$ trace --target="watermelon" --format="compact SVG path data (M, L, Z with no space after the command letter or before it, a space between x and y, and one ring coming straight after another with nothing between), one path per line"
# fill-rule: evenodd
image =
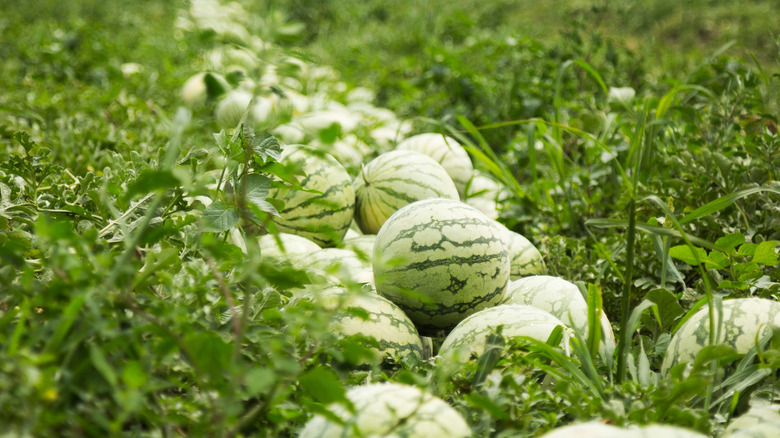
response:
M431 157L443 167L450 176L456 187L461 198L465 198L465 190L467 185L473 174L473 166L469 156L465 150L455 139L441 134L431 133L423 133L409 138L400 143L396 148L402 150L408 150L420 152Z
M373 247L377 236L373 234L367 234L344 239L344 243L343 241L344 248L354 251L361 259L370 260L373 253Z
M506 197L500 184L490 177L479 172L475 172L472 176L465 190L464 202L468 203L481 211L487 216L494 220L499 218L499 202L505 199Z
M572 333L563 322L548 312L529 305L509 304L504 304L482 310L466 318L451 331L444 340L438 354L444 358L466 359L473 353L479 355L484 352L488 335L497 330L499 326L503 327L502 336L509 338L525 336L545 342L556 327L560 326L564 327L564 338L561 345L568 354L569 349L568 340Z
M533 275L545 274L547 270L542 256L538 250L529 240L519 233L510 230L501 223L494 221L494 224L500 229L504 236L510 255L510 280L516 280L526 276Z
M558 277L543 275L526 277L510 282L504 297L502 304L523 304L530 305L546 311L558 318L568 326L587 337L589 331L588 322L588 307L585 299L577 286L570 282ZM601 325L604 335L605 342L614 347L614 336L609 322L602 310L601 317Z
M364 166L353 182L356 200L355 209L355 220L363 233L376 234L387 219L396 211L402 207L416 201L429 198L459 199L458 191L445 169L430 157L416 151L396 150L380 155Z
M406 312L425 336L452 328L465 317L484 308L497 304L502 298L509 279L509 265L508 252L497 229L484 214L462 202L449 199L432 198L415 202L398 210L386 221L377 234L373 252L373 268L378 293L389 298Z
M378 364L389 356L397 358L412 355L421 360L425 358L422 340L414 325L401 309L390 301L374 293L349 290L342 287L327 287L319 289L311 289L294 300L293 305L300 299L311 299L332 313L329 329L338 336L348 336L361 335L374 338L379 344L379 348L371 347L376 356L372 360L368 360L365 364ZM352 310L353 307L365 312L366 319Z
M264 257L270 257L280 259L300 255L307 255L315 252L321 250L320 246L308 239L297 235L286 233L280 233L276 234L268 234L261 236L258 240L261 252Z
M540 438L706 438L706 435L686 429L669 425L660 425L632 426L625 428L603 423L599 421L590 421L588 422L568 425L563 427L557 428L541 436Z
M293 258L294 265L332 275L340 279L342 283L369 283L373 282L373 276L371 264L358 256L355 252L347 249L335 248L327 248L307 254L302 254Z
M305 426L299 436L301 438L350 438L365 437L448 438L472 437L472 432L468 425L458 412L441 399L416 387L399 383L375 383L353 387L347 391L346 397L354 405L354 412L350 412L344 405L335 404L330 406L330 411L344 421L344 425L338 424L320 415L313 417Z
M721 438L773 438L780 437L780 404L763 401L751 402L751 407L743 414L730 423L721 436Z
M722 327L715 343L723 343L732 347L740 354L745 354L755 345L756 341L773 330L780 328L780 303L772 300L757 298L741 298L723 301ZM693 361L697 353L709 343L709 309L705 306L698 311L679 328L672 338L666 352L661 371L665 374L673 366L679 363Z
M332 246L341 240L349 228L354 212L354 191L351 185L351 179L344 168L332 156L305 146L286 146L282 153L280 163L298 166L306 175L300 183L301 187L306 191L289 188L273 188L268 192L270 197L284 202L284 208L280 213L280 217L274 217L273 221L280 231L294 234L305 237L322 246Z

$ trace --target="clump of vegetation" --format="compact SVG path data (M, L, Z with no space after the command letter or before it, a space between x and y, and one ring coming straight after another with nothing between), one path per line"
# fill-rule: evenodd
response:
M599 422L634 431L657 424L723 437L746 430L776 432L780 274L780 141L778 136L777 47L767 27L757 26L734 44L712 23L735 22L751 13L770 23L761 1L738 12L721 4L669 38L681 52L673 55L658 40L644 52L635 33L667 31L653 17L671 22L687 14L656 0L647 16L638 16L631 5L593 5L552 10L524 9L509 1L386 7L374 2L230 2L200 0L179 4L58 3L42 0L33 8L13 3L0 21L0 114L0 377L0 417L12 435L107 436L314 436L323 427L357 436L407 432L429 437L435 431L466 436L539 436L572 424ZM394 159L380 195L360 197L375 180L366 176L369 163L381 156ZM439 200L403 169L433 169L449 200ZM356 212L377 217L378 238L351 221ZM385 402L383 421L368 422L361 409ZM528 297L507 298L525 284L537 284ZM567 25L548 39L553 21ZM451 422L429 417L444 410ZM566 313L553 301L567 299Z

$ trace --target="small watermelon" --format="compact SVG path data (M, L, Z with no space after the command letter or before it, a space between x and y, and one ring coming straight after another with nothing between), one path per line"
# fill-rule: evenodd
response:
M468 425L458 412L441 399L416 387L398 383L374 383L354 387L347 391L346 397L353 404L355 411L351 412L342 405L331 405L330 411L342 419L345 424L338 424L320 415L313 417L305 426L299 436L301 438L355 438L362 437L451 438L472 437L472 432Z
M321 250L320 246L308 239L297 235L286 233L279 233L277 234L268 234L261 236L258 240L261 252L264 257L269 257L281 259L302 255L307 255Z
M625 428L607 424L597 421L590 421L590 422L574 424L569 425L555 429L541 436L540 438L706 438L706 435L686 429L670 425L661 425L631 426Z
M450 137L435 133L423 133L406 139L397 146L397 149L404 150L409 150L419 152L429 156L441 165L447 171L455 185L461 198L465 200L465 190L467 185L473 174L473 165L468 154L458 141Z
M567 325L587 337L589 332L588 321L588 306L586 301L579 289L575 284L558 277L542 275L526 277L510 282L504 297L502 304L522 304L531 305L546 311L557 317ZM601 324L605 342L614 347L614 336L609 322L602 310L601 317Z
M780 437L780 404L763 401L757 403L751 402L751 406L749 410L731 422L720 437L723 438L773 438Z
M373 254L374 274L378 293L389 298L406 312L424 335L452 328L465 317L484 308L497 304L502 298L509 279L509 262L507 250L498 230L483 213L457 200L433 198L415 202L400 209L387 220L377 234Z
M341 280L341 283L347 284L352 283L369 283L373 282L372 265L367 261L362 259L353 251L347 249L335 248L326 248L307 254L303 254L292 259L296 266L321 272L327 275L331 275Z
M562 346L568 352L568 340L572 333L563 322L548 312L529 305L503 304L494 307L482 310L468 317L462 321L449 333L440 347L439 354L445 358L455 357L459 359L466 359L473 353L479 355L484 352L488 336L502 326L502 336L508 338L525 336L533 338L543 342L547 341L554 329L559 326L564 327Z
M402 207L416 201L429 198L459 199L458 191L445 169L430 157L419 152L402 150L395 150L378 156L363 167L353 182L356 197L355 220L363 233L376 234L387 219L396 211Z
M328 329L340 336L349 336L360 335L374 338L380 344L378 349L372 347L376 357L366 363L378 364L389 356L400 358L409 355L413 355L418 359L424 359L424 349L421 338L414 325L400 308L390 301L374 293L349 290L342 287L326 287L328 288L310 290L295 299L298 300L306 298L311 299L332 313ZM367 319L362 318L367 315Z
M332 156L309 147L297 145L284 147L280 162L286 165L296 165L306 174L300 184L304 190L295 190L291 188L271 188L268 197L284 201L284 208L280 213L280 217L273 218L275 224L280 231L303 236L322 246L332 246L343 238L353 219L355 197L350 178L346 171Z
M772 300L757 298L741 298L723 301L722 327L716 343L724 343L732 347L740 354L745 354L755 345L756 341L773 330L780 328L780 303ZM662 366L662 373L666 373L673 366L682 362L692 362L699 351L709 344L709 309L705 306L697 312L681 326L672 338L666 352Z
M534 245L527 238L520 234L510 230L501 223L494 221L494 224L499 227L505 238L510 256L510 280L516 280L526 276L545 274L547 271L542 255Z

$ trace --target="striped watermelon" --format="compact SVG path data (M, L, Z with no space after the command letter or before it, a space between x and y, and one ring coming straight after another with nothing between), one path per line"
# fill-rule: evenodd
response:
M398 383L375 383L353 387L345 394L354 406L354 413L342 405L330 405L330 411L342 419L345 424L338 424L320 415L313 417L305 426L299 436L301 438L350 438L367 437L450 438L472 437L472 432L468 425L458 412L441 399L416 387Z
M585 423L573 424L555 429L541 436L540 438L707 438L707 436L697 432L682 428L670 425L659 425L633 426L625 428L607 424L599 421L591 421Z
M284 201L284 208L280 213L281 217L274 217L274 223L280 231L299 235L307 238L322 246L332 246L342 239L350 225L354 212L354 191L351 185L351 179L342 166L330 155L305 146L285 146L280 162L286 165L299 166L305 175L300 184L305 191L288 188L272 188L269 192L269 197Z
M293 258L296 265L306 269L312 269L318 272L333 276L341 280L341 283L347 284L354 283L369 283L373 282L372 265L366 260L362 259L353 251L347 249L335 248L327 248L307 254L301 254Z
M502 299L509 277L509 262L507 250L497 229L484 214L462 202L449 199L432 198L415 202L400 209L387 220L378 233L375 241L373 263L377 292L392 300L408 314L424 335L452 328L465 317L479 310L496 304Z
M510 230L505 226L494 220L495 225L498 226L505 237L510 256L510 280L516 280L526 276L545 274L547 270L542 256L536 247L526 238L520 234Z
M402 207L416 201L429 198L459 199L458 191L445 169L430 157L416 151L396 150L380 155L364 166L353 182L356 200L355 211L355 220L363 233L376 234L384 222L396 211Z
M320 246L306 238L297 235L286 233L279 233L277 234L268 234L261 236L258 240L261 252L264 257L270 257L280 259L302 255L306 255L321 250Z
M422 341L414 325L401 309L390 301L374 293L358 292L340 287L328 287L323 289L310 291L296 299L308 298L323 306L326 310L333 312L329 326L330 330L338 336L348 336L361 335L374 338L380 345L379 349L371 347L376 357L365 364L378 364L389 356L400 359L408 355L413 355L421 361L424 357L424 353ZM358 308L363 310L368 314L368 319L364 319L353 312L349 308Z
M468 358L473 353L479 355L484 352L488 335L495 331L499 326L503 326L502 335L506 338L526 336L545 342L556 327L564 326L564 338L561 345L568 354L569 348L569 338L572 334L563 322L548 312L529 305L509 304L503 304L494 307L482 310L466 318L449 333L440 347L439 355L445 358L461 361Z
M530 305L546 311L558 318L568 326L587 337L589 331L588 322L588 307L585 299L577 286L570 282L558 277L543 275L526 277L510 282L504 297L502 304L523 304ZM601 319L601 325L606 343L613 346L615 341L611 326L606 316L602 310Z
M350 238L345 238L343 243L345 248L354 251L363 260L371 260L374 244L377 236L373 234L367 234Z
M775 438L780 437L780 404L761 401L755 403L751 400L751 406L749 410L730 423L721 436L721 438Z
M720 331L720 336L716 339L717 343L724 343L732 347L740 354L744 354L755 345L756 341L771 331L780 328L780 303L772 300L757 298L741 298L723 301L722 327ZM673 366L682 362L692 362L699 351L709 343L709 309L705 306L684 323L674 335L667 349L662 366L662 373L666 373Z
M420 152L431 157L443 167L450 176L456 187L461 198L465 198L465 190L467 185L473 174L473 166L469 156L465 150L455 139L441 134L431 133L425 133L410 137L399 144L396 149Z
M479 172L475 172L466 187L464 201L478 209L491 219L498 219L499 215L499 201L507 198L501 189L501 185L493 179Z

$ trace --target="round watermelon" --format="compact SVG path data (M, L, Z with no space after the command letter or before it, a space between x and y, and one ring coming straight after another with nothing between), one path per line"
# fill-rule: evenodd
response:
M347 284L352 283L369 283L373 282L372 266L369 262L360 258L355 252L348 249L336 248L326 248L307 254L300 254L292 259L297 266L321 272L327 275L331 275L341 280L341 283Z
M773 330L780 328L780 303L772 300L757 298L742 298L723 301L722 329L715 343L724 343L732 347L740 354L745 354L754 346L757 340ZM697 312L681 326L672 338L666 352L662 366L662 373L666 373L673 366L679 363L693 361L697 353L709 344L709 309L705 306Z
M568 354L568 340L572 333L562 321L548 312L529 305L509 304L503 304L494 307L482 310L468 317L459 323L447 336L440 347L439 354L445 358L455 357L460 360L468 358L472 353L479 355L484 352L488 336L502 326L502 337L509 338L525 336L545 342L556 327L564 326L564 338L561 345Z
M510 255L510 280L516 280L526 276L533 275L545 274L547 270L542 256L538 250L529 240L519 233L510 230L501 223L494 221L494 224L500 229L504 236Z
M378 364L390 356L398 359L411 354L420 360L424 359L424 348L421 338L414 325L401 309L389 300L374 293L349 290L342 287L326 287L328 288L310 290L295 299L297 300L308 298L319 304L332 313L330 318L329 329L338 336L349 336L360 335L373 338L378 342L380 348L370 347L376 356L364 364Z
M526 277L510 282L504 297L502 304L524 304L533 306L546 311L558 318L568 326L587 337L589 332L588 321L588 307L585 299L576 285L559 277L544 275ZM601 317L601 325L604 335L605 342L614 345L614 336L609 322L602 310Z
M507 249L497 229L483 213L457 200L433 198L415 202L400 209L387 220L377 235L374 247L373 265L377 291L399 305L415 323L423 334L431 334L450 329L467 316L482 309L497 304L502 298L509 279L509 262Z
M402 207L416 201L429 198L459 199L458 191L445 169L430 157L419 152L403 150L396 150L379 155L363 167L353 182L356 197L355 220L363 233L376 234L387 219L396 211Z
M352 250L362 259L370 261L373 254L373 249L376 238L376 235L372 234L367 234L344 239L344 243L343 241L344 248Z
M332 405L329 410L341 419L344 424L339 424L321 415L314 416L305 426L299 436L301 438L344 438L377 437L434 438L449 438L472 437L472 432L468 425L458 412L441 399L413 386L397 383L374 383L351 388L346 395L355 408L353 413L342 405Z
M462 146L455 139L441 134L433 133L424 133L408 138L399 144L396 149L405 150L409 150L419 152L429 156L441 165L448 173L455 185L461 198L465 199L465 193L466 187L473 174L473 165L468 154Z
M465 194L464 201L478 209L492 219L497 219L499 216L499 201L504 199L500 184L490 177L479 172L475 172L471 178L465 190Z
M264 257L269 257L281 259L314 253L321 250L320 246L308 239L297 235L286 233L280 233L276 234L268 234L261 236L258 240L261 252Z
M706 435L686 429L669 425L660 425L632 426L625 428L607 424L597 421L591 421L584 423L573 424L554 429L539 438L706 438Z
M272 220L280 231L294 234L308 238L321 246L333 246L336 242L340 242L350 226L354 212L355 197L350 178L345 169L330 155L306 146L286 146L282 153L280 163L299 167L305 175L300 184L303 190L297 190L290 188L271 188L268 197L284 201L284 207L279 216Z
M780 404L761 400L762 401L751 401L751 406L748 411L738 417L728 425L721 436L721 438L773 438L780 437Z

